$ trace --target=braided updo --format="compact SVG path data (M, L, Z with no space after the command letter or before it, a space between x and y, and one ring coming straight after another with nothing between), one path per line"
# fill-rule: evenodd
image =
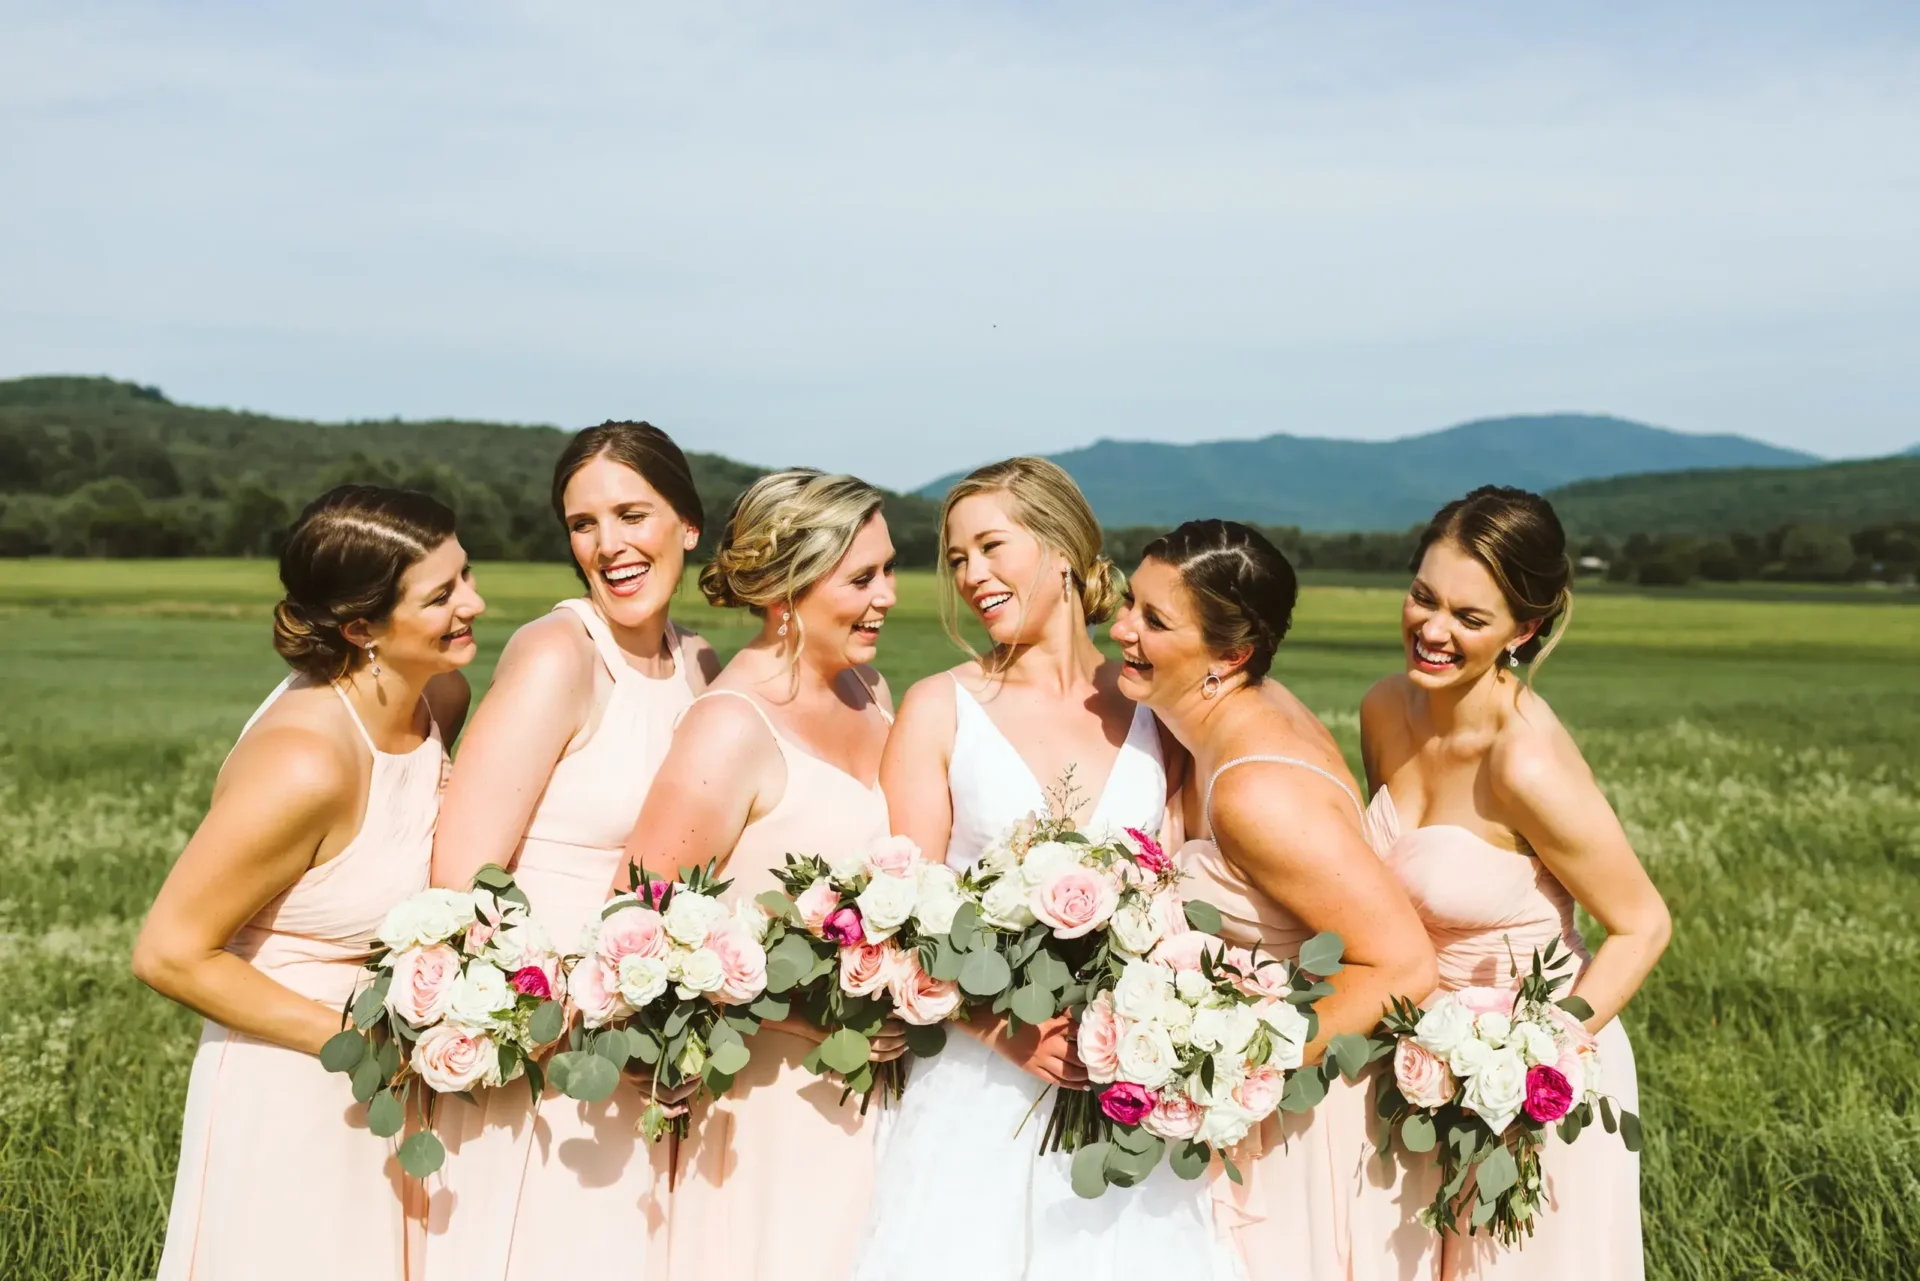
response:
M1258 530L1238 522L1210 519L1187 522L1147 544L1142 555L1174 567L1195 602L1202 639L1218 655L1246 648L1248 656L1240 668L1250 685L1265 678L1277 649L1289 629L1298 593L1297 575L1285 555Z
M1438 541L1451 543L1482 564L1493 577L1517 622L1541 622L1536 632L1512 652L1519 663L1538 666L1564 635L1570 617L1572 566L1567 554L1565 532L1551 504L1537 493L1514 487L1483 486L1441 508L1421 534L1409 570L1416 574L1429 548Z
M746 607L759 616L778 603L788 605L838 565L867 521L881 511L883 494L855 476L825 474L815 469L795 469L762 476L737 499L711 562L702 569L698 584L709 603L722 608Z
M343 634L342 628L356 620L377 624L389 617L397 604L405 572L456 534L454 512L425 493L350 483L330 490L309 504L289 531L278 569L285 594L274 610L273 646L293 669L317 681L339 680L365 657Z

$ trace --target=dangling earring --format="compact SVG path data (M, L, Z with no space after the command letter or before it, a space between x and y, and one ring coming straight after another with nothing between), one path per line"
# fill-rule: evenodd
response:
M369 642L366 648L370 674L377 679L383 672L377 660L374 643Z
M788 635L789 629L789 625L790 611L783 611L782 616L782 620L777 630L777 635L781 637Z
M1510 669L1517 669L1520 664L1516 651L1509 649L1506 653L1507 662Z
M1209 700L1215 699L1220 692L1222 684L1222 678L1217 674L1210 672L1204 679L1202 685L1202 697Z

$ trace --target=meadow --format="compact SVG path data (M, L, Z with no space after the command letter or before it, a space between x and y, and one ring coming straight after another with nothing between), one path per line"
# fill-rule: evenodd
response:
M1666 959L1625 1016L1638 1053L1647 1137L1643 1191L1650 1276L1687 1281L1786 1275L1823 1280L1920 1275L1920 1055L1916 1053L1920 919L1920 608L1839 592L1794 600L1600 593L1579 596L1571 632L1538 683L1574 731L1674 912L1676 935ZM0 1007L0 1276L19 1281L151 1277L157 1261L178 1141L178 1116L199 1020L140 987L126 957L146 904L202 813L217 766L246 715L283 673L267 642L273 568L262 561L0 562L0 969L11 985ZM1309 585L1275 669L1357 754L1356 700L1370 681L1398 667L1397 591L1390 586ZM903 577L901 605L884 631L881 666L896 689L953 661L930 576ZM564 566L481 565L478 581L488 600L476 686L510 629L573 590ZM748 633L740 618L707 610L689 587L676 616L730 649Z

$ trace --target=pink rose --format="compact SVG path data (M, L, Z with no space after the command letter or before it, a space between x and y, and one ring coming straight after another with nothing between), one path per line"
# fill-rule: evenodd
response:
M616 971L596 955L590 954L579 961L567 979L567 995L589 1028L598 1028L630 1011L618 992Z
M1139 1125L1152 1113L1159 1097L1145 1087L1129 1082L1116 1082L1107 1086L1099 1096L1101 1110L1111 1120L1120 1125Z
M794 901L803 924L808 931L816 935L822 935L827 918L840 906L840 896L825 878L814 880Z
M1570 1110L1573 1100L1573 1090L1567 1078L1556 1068L1541 1064L1533 1067L1527 1072L1524 1111L1534 1121L1545 1124L1559 1120Z
M1407 1036L1397 1042L1394 1055L1394 1072L1396 1085L1409 1103L1418 1108L1436 1108L1452 1101L1458 1085L1448 1068L1427 1050Z
M1284 1074L1268 1063L1253 1069L1233 1092L1233 1096L1247 1112L1257 1119L1263 1119L1277 1109L1285 1082Z
M1259 958L1257 964L1250 960L1243 970L1244 976L1237 985L1243 993L1252 996L1284 998L1292 992L1292 966L1286 962L1269 956Z
M1205 1108L1177 1090L1168 1090L1160 1094L1154 1108L1142 1124L1148 1132L1166 1140L1175 1141L1190 1139L1198 1134L1205 1116Z
M922 970L913 952L899 952L896 956L889 987L896 1015L905 1023L927 1026L944 1021L956 1012L961 1002L961 993L957 983L933 978Z
M410 1060L413 1069L428 1087L439 1093L457 1093L487 1082L498 1066L498 1050L487 1035L471 1033L452 1023L441 1023L430 1030L415 1044Z
M720 1003L740 1004L752 1001L764 992L766 984L766 954L762 945L753 939L742 926L730 919L710 930L704 945L719 958L722 976L721 987L711 995Z
M664 879L648 876L635 891L637 897L651 908L659 909L670 888L670 883Z
M1516 1001L1516 993L1509 989L1485 986L1474 986L1460 989L1454 994L1458 1002L1477 1016L1486 1013L1512 1014Z
M843 947L850 947L864 943L865 934L860 913L856 907L848 906L833 910L823 922L820 933L824 938Z
M634 906L621 909L601 923L597 947L598 954L616 971L622 960L631 955L647 959L661 959L667 954L669 944L662 916L654 909Z
M886 988L897 964L898 951L889 943L871 944L863 942L842 948L840 955L839 976L842 990L851 996L862 997L871 996Z
M414 1027L423 1027L439 1020L448 1011L461 970L460 956L444 943L409 949L392 954L390 961L391 978L385 1002L390 1011Z
M1177 971L1200 971L1202 954L1209 954L1217 960L1224 954L1225 944L1219 937L1194 931L1190 931L1163 940L1153 951L1150 957L1152 961L1169 966Z
M1172 867L1172 860L1155 838L1140 829L1126 828L1125 833L1135 844L1135 860L1138 865L1156 876L1164 876Z
M1121 1030L1112 1006L1111 992L1103 990L1084 1009L1078 1020L1077 1045L1079 1055L1091 1080L1098 1083L1110 1082L1119 1074L1118 1049Z
M543 1000L551 998L552 987L548 974L538 965L528 965L517 970L510 976L509 985L516 993L537 997Z
M1151 915L1159 925L1162 938L1171 938L1191 932L1191 926L1186 917L1184 899L1174 890L1165 890L1152 897Z
M867 854L867 868L873 875L910 876L922 857L919 847L908 837L895 835L880 839L871 846Z
M1119 902L1119 887L1111 877L1091 868L1077 866L1066 868L1032 893L1029 905L1035 916L1050 927L1056 937L1063 939L1078 938L1100 927L1111 917Z

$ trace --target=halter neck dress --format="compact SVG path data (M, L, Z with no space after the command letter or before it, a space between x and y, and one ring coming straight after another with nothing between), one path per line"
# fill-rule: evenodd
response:
M624 1079L609 1100L587 1105L550 1090L535 1108L524 1080L478 1094L479 1106L449 1100L439 1113L450 1157L432 1180L426 1281L528 1281L599 1270L618 1256L623 1276L644 1278L664 1273L669 1141L651 1145L635 1130L646 1099ZM680 630L669 624L667 639L676 664L672 676L651 679L632 669L603 618L587 600L575 598L556 605L582 624L613 684L598 716L555 766L513 860L512 872L538 919L563 951L574 949L604 903L652 780L665 756L674 724L694 698Z
M671 1204L670 1275L676 1281L777 1278L781 1281L843 1281L872 1193L874 1104L865 1118L854 1096L842 1103L838 1079L815 1074L801 1064L815 1042L766 1027L750 1039L751 1060L724 1097L693 1105L688 1138L680 1145L678 1178ZM782 731L758 699L740 690L717 689L701 696L741 699L754 709L776 744L786 768L786 784L775 807L745 827L721 871L731 882L728 900L750 902L761 892L781 888L773 873L789 854L824 854L864 847L889 833L886 800L877 783L866 784L803 747Z
M336 1281L340 1276L395 1281L408 1274L411 1190L393 1155L395 1143L366 1129L365 1106L353 1103L345 1077L324 1071L316 1057L225 1028L205 1021L188 1083L180 1156L158 1281L248 1281L266 1274L288 1281ZM364 814L354 838L334 857L314 866L235 934L225 948L284 986L331 1009L342 1009L352 995L386 913L396 901L426 888L445 756L437 724L411 752L396 754L378 750L342 690L334 687L372 758ZM248 719L240 739L296 680L289 676Z
M1111 1188L1099 1199L1083 1199L1072 1192L1068 1153L1039 1154L1039 1140L1051 1098L1034 1105L1049 1087L976 1039L955 1030L938 1056L916 1061L897 1114L883 1142L875 1199L854 1275L860 1281L1042 1281L1079 1276L1112 1281L1160 1281L1173 1276L1199 1281L1233 1276L1232 1259L1218 1244L1205 1183L1180 1180L1165 1164L1135 1189ZM1024 817L1049 811L1045 787L974 695L954 679L955 734L947 765L953 820L945 861L957 871L972 865L995 839ZM1155 719L1138 706L1084 831L1116 835L1128 826L1157 834L1164 820L1167 783Z
M1576 955L1581 970L1589 959L1575 925L1573 897L1537 857L1497 846L1467 828L1442 823L1404 830L1387 786L1379 787L1367 812L1368 839L1408 890L1436 949L1442 991L1472 986L1518 987L1509 973L1509 953L1524 967L1533 951L1557 939ZM1637 1158L1617 1137L1596 1128L1569 1147L1551 1133L1542 1158L1546 1203L1536 1210L1534 1233L1518 1247L1504 1248L1486 1234L1445 1238L1444 1277L1512 1279L1576 1275L1596 1281L1635 1281L1644 1275ZM1638 1111L1637 1079L1631 1045L1617 1018L1596 1034L1603 1075L1599 1088L1628 1110Z
M1245 1181L1236 1185L1216 1170L1212 1180L1217 1218L1239 1250L1249 1278L1283 1277L1298 1281L1409 1281L1439 1275L1439 1240L1413 1218L1439 1188L1430 1167L1407 1173L1399 1164L1382 1161L1369 1136L1371 1079L1335 1081L1324 1100L1307 1114L1277 1113L1251 1133L1234 1155ZM1212 839L1193 839L1181 846L1176 862L1188 878L1183 892L1220 908L1225 938L1239 946L1259 945L1269 954L1291 960L1314 931L1244 876ZM1209 777L1204 798L1205 822L1212 833L1211 798L1216 781L1228 770L1259 762L1309 770L1340 788L1364 822L1364 808L1348 786L1331 772L1300 759L1255 754L1227 761Z

